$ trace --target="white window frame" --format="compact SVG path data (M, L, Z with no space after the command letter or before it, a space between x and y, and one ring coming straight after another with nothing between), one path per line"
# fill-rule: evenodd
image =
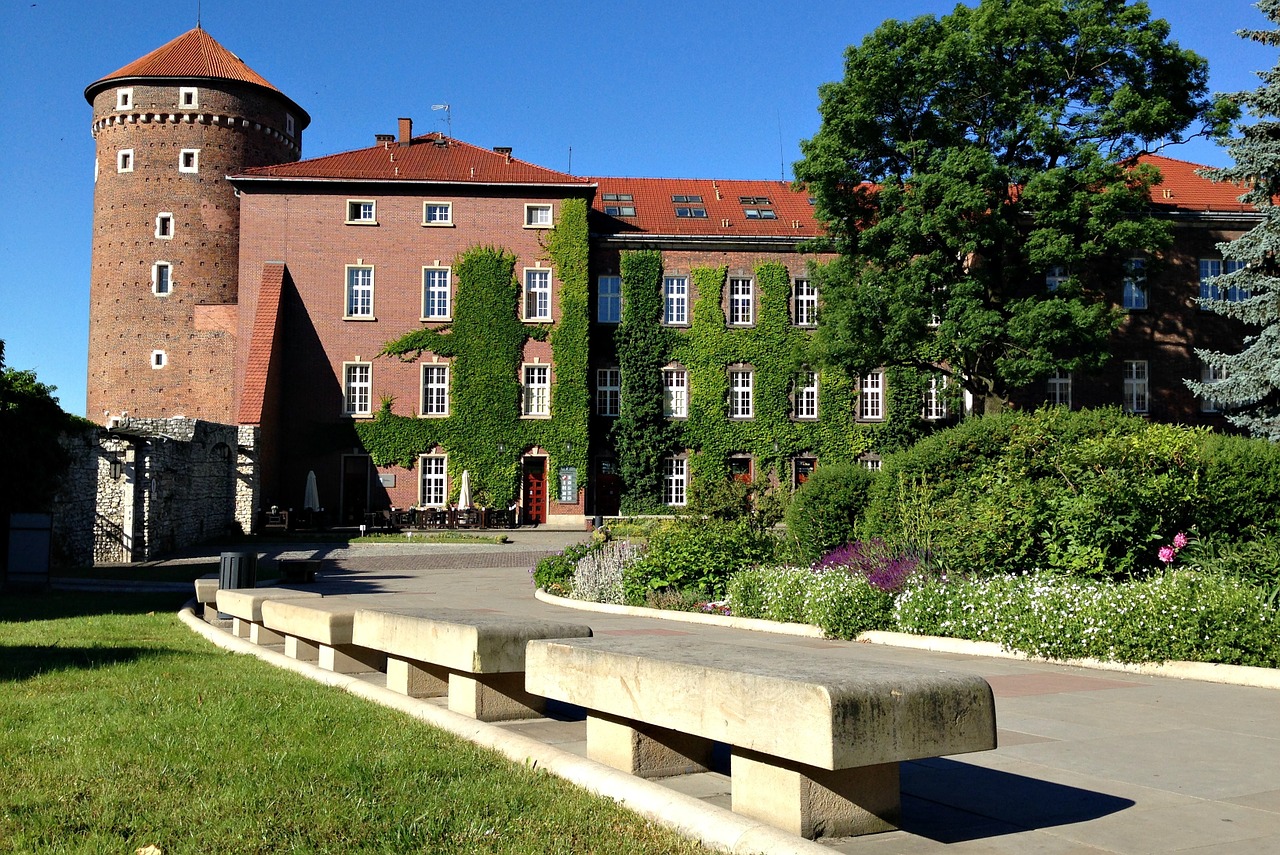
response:
M120 88L116 90L116 101L115 110L121 110L131 109L133 106L133 97L134 91L132 87Z
M880 455L873 453L867 453L858 458L858 463L870 471L876 472L881 471L883 461Z
M349 320L375 320L374 309L375 283L375 266L357 263L353 265L345 265L343 293L343 318ZM356 273L368 273L368 282L357 282L354 277ZM361 292L367 292L365 299L357 299Z
M796 326L807 328L817 327L818 294L817 289L809 279L795 279L793 287L793 319Z
M663 281L664 301L664 324L674 326L687 326L689 322L688 307L688 276L666 276Z
M596 414L605 417L618 417L620 409L620 395L621 391L620 370L617 366L596 369Z
M178 105L182 108L197 108L199 104L198 88L194 87L179 87L178 94Z
M1045 290L1049 293L1054 293L1064 284L1069 280L1071 275L1069 269L1063 265L1055 265L1046 270L1045 275Z
M172 240L174 236L175 226L174 215L170 212L161 212L157 214L155 222L155 235L156 239L165 240ZM162 223L168 223L168 232L164 234L161 227Z
M819 377L817 371L801 371L795 381L795 387L793 405L794 418L798 420L816 420L818 416Z
M884 372L880 370L863 376L859 379L858 416L858 421L884 421Z
M178 171L182 173L194 174L199 172L199 149L181 149L179 155ZM186 164L190 158L190 165Z
M925 388L922 412L922 419L929 421L941 421L950 417L945 393L948 386L948 377L943 374L932 374L929 378Z
M447 417L450 413L450 367L448 363L427 363L422 365L421 378L421 395L420 414L425 417Z
M343 362L343 414L350 417L372 416L372 363L360 361Z
M521 368L522 416L528 418L549 418L551 414L550 410L551 366L543 363L523 364Z
M1200 258L1199 263L1199 296L1201 300L1225 300L1231 302L1237 302L1250 296L1248 292L1234 287L1226 289L1225 294L1222 286L1209 284L1209 279L1232 273L1247 266L1247 261Z
M294 116L290 113L285 113L285 127L286 135L294 138L296 131L296 121Z
M550 203L525 203L524 208L524 228L539 229L548 229L553 227L554 214L553 207Z
M664 479L664 504L674 507L682 507L687 504L688 486L688 457L679 456L665 458L663 471Z
M524 268L523 320L527 322L548 322L552 321L551 298L552 287L550 268Z
M155 296L167 296L173 293L174 286L172 262L162 260L154 263L152 267L152 291Z
M751 278L734 277L729 279L729 322L731 326L754 326L754 282Z
M621 317L621 277L616 275L602 275L597 277L597 322L603 324L619 324Z
M1059 372L1047 378L1047 392L1046 399L1048 404L1055 406L1066 406L1069 410L1072 406L1072 394L1073 378L1071 372Z
M664 415L669 418L687 418L689 401L688 372L684 367L673 366L662 370L664 405Z
M435 454L421 454L419 458L419 506L441 508L448 506L448 462L447 455Z
M168 364L166 351L160 349L152 350L150 362L152 369L164 369Z
M452 227L454 223L452 217L452 202L428 200L423 202L423 218L422 225L426 227ZM438 213L441 209L444 213L444 219L431 218L433 213Z
M1126 311L1139 311L1148 309L1148 297L1146 267L1146 259L1138 257L1127 259L1125 264L1126 272L1123 284L1122 306Z
M753 370L744 368L736 368L729 371L729 415L731 419L740 420L747 420L754 418L754 402L753 397L754 383Z
M1203 363L1201 367L1200 383L1211 386L1228 379L1230 373L1224 368ZM1200 395L1200 412L1205 413L1221 413L1224 407L1219 400L1209 395L1207 391Z
M134 149L122 149L117 152L117 173L124 173L133 172L135 166Z
M1123 395L1122 408L1126 413L1141 414L1149 412L1150 384L1149 364L1147 360L1125 360L1123 366Z
M452 299L452 287L451 268L430 265L422 266L422 309L421 321L446 321L451 319ZM443 311L441 311L440 300L443 296ZM443 287L441 289L439 279L443 277ZM432 280L429 286L428 280L429 276Z
M364 225L373 226L377 225L377 204L375 199L347 199L345 205L345 224L352 225Z

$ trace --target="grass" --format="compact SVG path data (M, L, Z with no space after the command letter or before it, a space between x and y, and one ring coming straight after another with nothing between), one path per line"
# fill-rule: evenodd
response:
M494 852L692 853L705 850L616 806L548 775L510 762L416 721L247 657L221 652L188 631L173 614L186 595L86 595L0 596L0 843L0 852L131 852L151 844L169 852Z

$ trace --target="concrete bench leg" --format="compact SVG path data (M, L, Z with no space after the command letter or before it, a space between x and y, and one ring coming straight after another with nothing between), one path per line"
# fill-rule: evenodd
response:
M293 636L285 636L284 643L284 651L286 656L299 661L310 662L319 662L319 645L311 641Z
M232 632L235 637L247 639L249 637L251 622L245 620L237 617L233 617L232 622Z
M319 647L318 665L321 669L339 673L357 673L383 670L387 659L384 653L353 645L340 645L334 646L322 644Z
M524 672L493 674L475 674L450 671L448 675L448 708L452 711L482 721L504 721L540 716L545 710L546 698L528 693L524 688Z
M283 643L284 636L257 623L249 623L249 639L252 643L260 645L275 644Z
M386 664L387 688L410 697L441 697L448 694L449 686L449 678L448 671L442 667L388 655Z
M763 821L788 832L811 839L821 836L838 837L876 833L896 829L900 820L899 766L897 762L833 771L796 763L734 747L731 756L731 790L733 811Z
M647 778L667 777L708 771L710 765L713 745L711 740L652 725L632 721L593 711L587 715L587 751L590 759L637 776Z

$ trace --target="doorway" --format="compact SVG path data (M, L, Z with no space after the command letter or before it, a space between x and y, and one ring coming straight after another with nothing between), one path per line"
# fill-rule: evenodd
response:
M366 455L344 455L342 466L342 505L341 520L343 525L358 525L365 522L365 514L369 511L370 499L370 457Z
M523 521L528 524L545 524L547 515L546 474L547 457L524 457L523 462Z

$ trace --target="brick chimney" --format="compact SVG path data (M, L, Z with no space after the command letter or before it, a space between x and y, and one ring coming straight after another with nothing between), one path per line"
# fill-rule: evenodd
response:
M412 134L412 119L401 117L398 121L398 127L399 131L398 140L398 144L402 146L410 145Z

